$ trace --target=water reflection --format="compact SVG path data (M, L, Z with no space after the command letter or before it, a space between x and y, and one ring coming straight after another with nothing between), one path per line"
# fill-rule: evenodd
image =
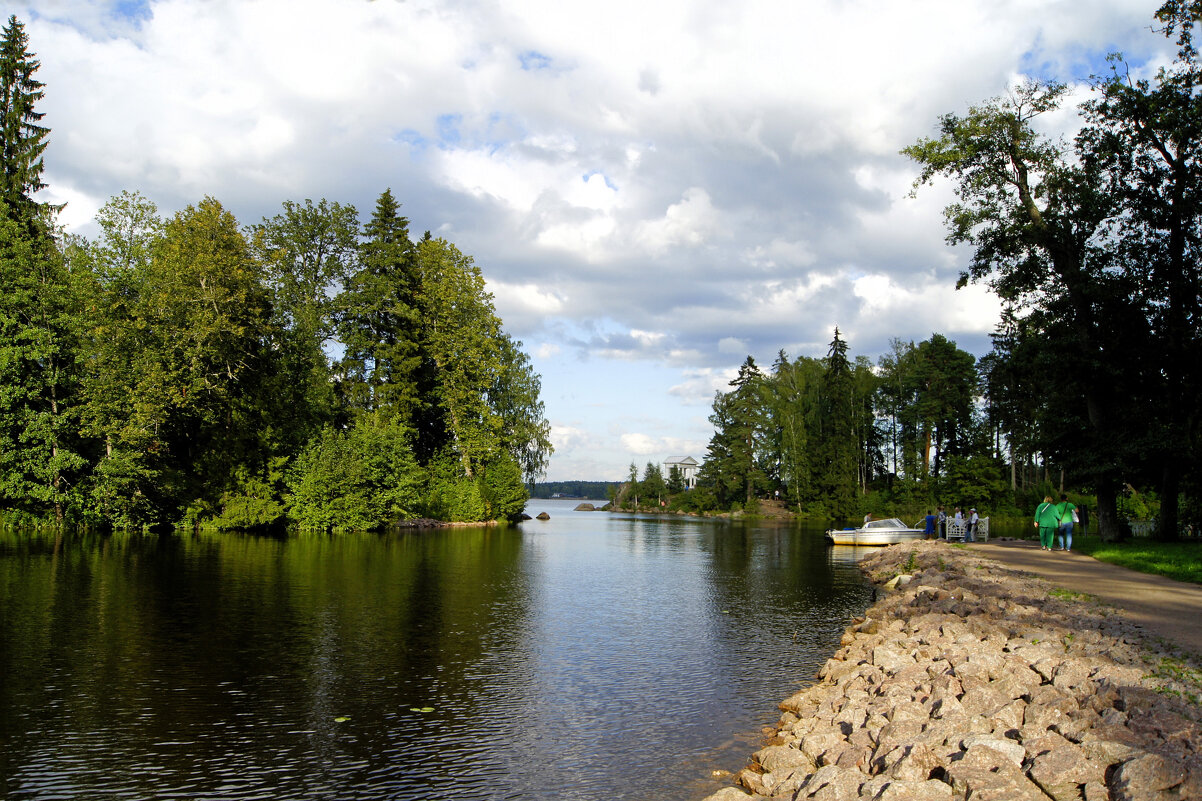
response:
M553 517L514 528L470 528L390 534L276 539L244 536L0 536L0 797L27 798L697 798L716 788L703 780L710 768L738 769L758 744L759 727L776 720L775 703L813 675L837 643L848 617L863 610L870 594L849 555L823 546L820 533L798 527L570 512L570 505L543 503Z

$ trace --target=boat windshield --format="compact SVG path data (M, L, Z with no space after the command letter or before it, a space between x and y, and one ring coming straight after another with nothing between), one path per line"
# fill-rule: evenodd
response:
M884 519L870 521L863 527L867 529L883 529L908 528L901 520L894 518Z

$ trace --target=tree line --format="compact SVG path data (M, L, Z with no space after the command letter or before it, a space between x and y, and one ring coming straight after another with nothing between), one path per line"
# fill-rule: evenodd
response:
M9 523L70 524L123 528L185 524L237 528L371 529L416 517L471 521L515 517L528 499L525 485L543 472L552 449L537 376L520 344L504 332L478 266L449 241L426 234L414 241L391 190L383 191L365 225L353 205L327 201L284 202L278 214L246 227L211 196L166 218L142 195L126 191L108 201L95 217L100 233L89 241L56 227L57 208L37 201L49 133L35 107L44 94L23 26L14 15L4 28L0 51L0 513Z
M714 427L695 491L671 498L668 507L701 511L737 509L755 510L760 499L775 498L806 517L852 519L866 512L917 511L938 501L1008 507L1015 493L1030 491L1048 479L1047 467L1028 463L1006 483L1003 451L981 403L981 381L977 359L939 333L918 344L894 339L890 351L873 364L866 356L851 357L849 346L837 328L825 358L790 357L782 350L767 373L749 355L726 392L716 392L710 420Z
M711 505L745 503L764 491L780 492L799 507L846 518L861 510L872 487L883 488L886 501L929 503L940 496L984 503L1004 502L999 493L1019 489L1032 465L1052 466L1076 488L1094 494L1102 537L1119 538L1124 504L1134 493L1155 499L1159 535L1168 539L1202 522L1202 430L1202 71L1192 36L1202 1L1169 0L1155 13L1159 30L1177 44L1176 60L1149 79L1132 79L1119 55L1111 56L1109 74L1092 78L1093 97L1080 106L1081 127L1070 143L1038 132L1038 118L1060 108L1069 90L1061 83L1028 81L1004 96L939 119L938 136L923 139L902 151L922 168L915 189L938 178L951 179L958 199L945 210L949 243L970 243L974 253L959 282L985 281L1005 304L991 352L978 363L938 334L917 346L899 343L874 367L859 359L851 363L837 331L826 358L789 360L783 353L767 376L748 358L728 392L718 394L711 419L716 428L701 479Z
M1133 79L1119 55L1112 56L1110 73L1092 80L1093 97L1081 105L1082 126L1070 144L1037 132L1037 118L1061 107L1068 90L1060 83L1028 82L1010 94L940 120L939 136L922 140L904 151L922 167L918 185L940 176L953 180L959 200L946 210L950 241L971 243L975 253L960 282L985 281L1007 305L986 372L991 414L1015 451L1047 453L1095 492L1103 536L1118 536L1118 504L1125 487L1154 487L1160 500L1160 535L1175 537L1183 522L1199 522L1199 437L1202 379L1202 263L1200 249L1202 197L1202 71L1192 36L1202 8L1198 0L1168 0L1155 13L1159 30L1177 44L1176 60L1149 79Z

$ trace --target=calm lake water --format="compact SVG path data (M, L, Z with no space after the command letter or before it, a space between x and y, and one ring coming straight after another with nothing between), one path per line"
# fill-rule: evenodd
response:
M526 511L552 515L514 528L469 528L331 537L23 535L0 533L0 798L17 799L698 799L728 783L710 772L741 769L779 715L775 704L807 682L834 650L849 618L864 611L873 594L855 566L859 551L824 546L820 531L796 526L572 512L577 501L532 501Z

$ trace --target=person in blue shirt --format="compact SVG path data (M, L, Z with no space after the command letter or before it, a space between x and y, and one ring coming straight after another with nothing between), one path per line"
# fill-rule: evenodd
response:
M936 517L931 510L928 510L925 520L925 529L924 538L930 539L934 537L936 529Z

